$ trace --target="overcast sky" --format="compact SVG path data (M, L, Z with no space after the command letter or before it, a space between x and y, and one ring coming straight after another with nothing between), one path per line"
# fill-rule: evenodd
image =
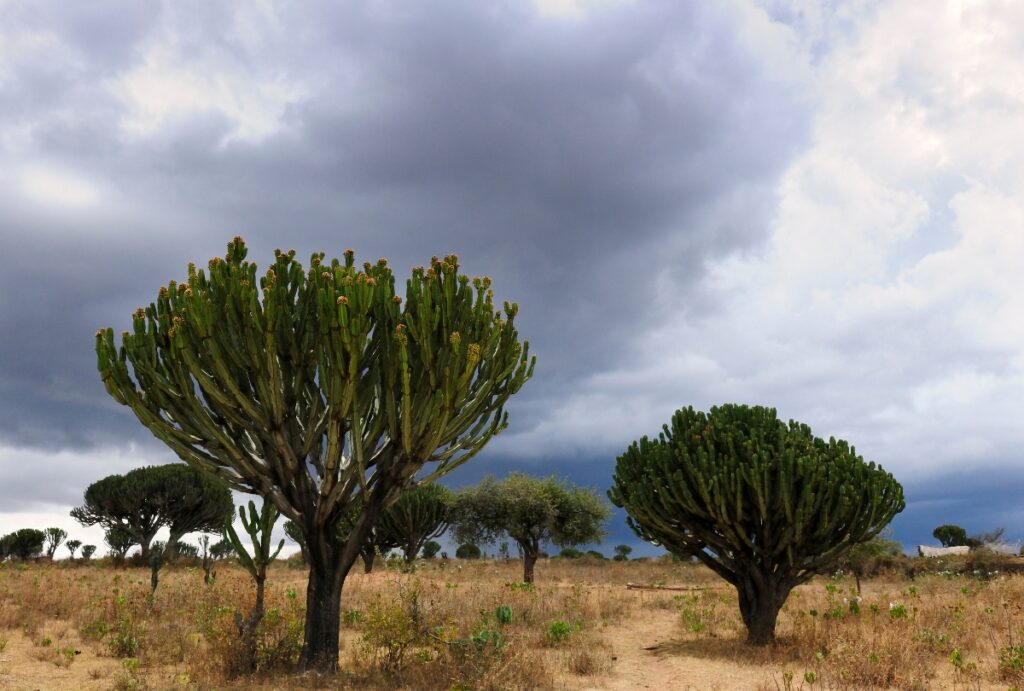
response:
M175 458L104 392L95 368L93 333L102 326L119 328L171 278L182 279L188 261L203 263L241 233L259 265L270 262L274 247L335 255L352 246L363 260L387 256L400 275L436 254L457 252L467 273L492 275L498 297L520 303L519 329L538 355L537 374L510 406L511 428L447 481L455 487L491 473L552 471L605 491L617 456L637 436L656 433L678 407L734 402L770 405L823 435L845 438L903 482L909 505L892 528L904 543L930 542L932 527L950 521L975 532L1005 526L1010 540L1024 538L1024 424L1024 42L1024 5L1002 2L870 1L475 0L259 3L0 0L0 531L53 524L102 545L101 531L81 529L67 514L89 483L111 473ZM617 515L609 543L633 540Z

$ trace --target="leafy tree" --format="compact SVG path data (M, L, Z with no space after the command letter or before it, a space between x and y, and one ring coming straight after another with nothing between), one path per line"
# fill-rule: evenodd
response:
M423 545L421 553L424 559L433 559L438 555L441 550L441 544L433 540L429 540Z
M185 534L195 531L220 529L226 516L232 514L233 506L230 490L224 482L203 471L178 463L159 466L140 467L122 475L111 475L90 485L85 493L83 506L72 510L71 516L84 525L100 525L108 530L116 528L130 536L133 543L140 545L142 560L148 560L152 539L161 527L167 526L171 534L164 547L173 555L176 542Z
M878 571L879 568L886 564L891 564L902 552L902 547L899 542L882 536L877 536L869 540L856 544L838 559L835 566L854 575L858 596L861 592L861 579Z
M92 558L96 550L96 546L91 544L87 544L82 546L82 556L83 560L88 561Z
M51 527L44 530L44 550L47 557L53 559L58 548L64 541L67 537L67 532L62 529L55 527Z
M24 528L13 532L4 537L7 555L24 561L41 555L46 537L44 530Z
M532 374L533 364L513 325L517 306L506 303L503 315L495 311L489 278L471 280L460 274L456 256L432 260L429 268L414 269L403 299L395 294L395 279L385 260L357 269L352 251L326 264L322 253L313 255L307 272L290 252L277 251L274 264L259 278L240 237L228 244L227 256L209 261L209 274L190 265L186 283L170 282L148 308L138 310L118 349L111 328L96 333L99 370L109 393L189 464L217 474L238 490L261 495L301 528L310 566L301 668L334 671L337 667L340 625L340 598L344 581L378 518L417 477L427 484L467 461L508 424L503 405ZM355 505L363 507L359 518L345 537L336 530L340 518Z
M628 561L629 555L632 551L632 547L624 544L621 544L614 547L615 555L613 558L616 561Z
M568 547L560 550L559 554L557 555L559 558L573 560L582 558L584 556L584 552L575 548Z
M963 546L969 546L967 531L961 526L949 524L944 524L935 528L933 532L933 537L939 541L944 547Z
M74 539L66 541L65 545L69 552L69 558L73 560L76 552L82 544L81 540Z
M458 546L455 553L455 557L458 559L480 559L482 555L480 548L476 544L466 543Z
M524 582L533 583L534 567L543 543L552 542L561 548L600 541L604 534L603 525L611 513L607 505L594 491L574 486L570 488L553 476L541 479L514 472L500 482L489 476L477 485L463 489L457 494L453 511L453 533L459 542L492 543L506 534L518 544L524 563Z
M902 488L891 475L872 463L865 463L846 442L816 438L806 425L778 421L775 409L725 404L706 413L687 408L678 411L657 439L641 438L618 457L610 499L627 510L629 525L641 538L661 545L682 559L694 555L738 590L741 618L748 629L748 644L764 644L773 640L777 614L792 589L834 563L857 544L875 537L905 505Z
M448 526L447 520L452 502L452 492L441 485L432 484L418 486L406 492L390 507L382 515L374 531L386 536L385 541L402 550L406 563L411 563L427 541L444 533Z

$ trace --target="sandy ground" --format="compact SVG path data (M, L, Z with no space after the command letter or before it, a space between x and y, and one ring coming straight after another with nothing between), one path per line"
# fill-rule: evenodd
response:
M764 667L748 666L725 659L711 659L695 656L688 651L686 644L673 638L673 633L678 633L678 613L666 610L645 612L645 618L618 623L613 631L605 631L604 639L611 646L612 668L609 673L589 683L581 682L581 689L625 691L631 689L653 689L687 691L703 691L741 689L751 691L771 677Z

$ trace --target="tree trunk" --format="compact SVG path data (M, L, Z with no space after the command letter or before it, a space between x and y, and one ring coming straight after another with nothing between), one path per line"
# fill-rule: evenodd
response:
M164 549L164 558L172 563L177 562L177 546L184 534L182 533L170 532L169 536Z
M363 551L361 555L364 567L364 573L367 574L371 573L372 571L375 559L375 551Z
M340 601L345 573L338 569L327 569L311 565L307 593L305 636L301 658L301 667L305 670L315 670L328 673L337 672L339 649L340 625Z
M299 665L303 671L310 670L331 674L338 670L340 630L340 600L345 578L360 555L360 549L375 517L375 512L365 509L360 523L350 532L347 541L339 540L334 529L336 519L325 522L331 527L320 535L307 534L306 538L310 566L306 608L305 637ZM371 554L369 564L373 566Z
M532 584L534 581L534 569L539 553L539 548L531 545L527 546L523 545L522 549L524 564L524 574L523 579L524 583L528 583Z
M253 611L247 619L243 619L240 613L235 612L235 620L242 642L242 658L239 662L240 668L236 671L251 673L256 671L257 663L257 646L256 633L264 615L264 604L265 576L256 576L256 600Z
M739 597L741 617L748 630L747 645L765 645L775 642L775 630L778 613L787 598L792 586L774 582L769 576L762 579L752 578L740 581L736 586Z

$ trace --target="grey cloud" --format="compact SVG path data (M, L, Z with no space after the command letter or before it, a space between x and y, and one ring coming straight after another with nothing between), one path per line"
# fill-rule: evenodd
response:
M48 211L8 190L0 211L8 270L0 274L0 315L8 328L0 339L0 442L30 447L86 449L124 439L156 449L128 413L107 400L94 369L91 334L101 325L123 328L132 309L151 300L159 284L183 275L186 263L219 254L230 235L244 234L261 264L277 246L335 254L352 245L363 259L388 256L401 273L436 253L458 252L468 273L490 273L500 294L521 304L520 330L540 356L538 375L512 407L516 427L533 426L589 373L623 358L646 327L661 320L656 281L667 280L681 300L695 289L708 261L763 241L777 177L807 139L808 115L802 96L768 73L753 48L740 42L727 16L668 1L625 5L570 23L542 20L524 3L449 2L425 6L348 3L277 7L270 17L247 17L257 38L247 35L227 3L135 13L122 25L94 13L62 16L9 9L7 17L52 28L82 61L71 82L37 56L15 63L15 78L0 88L0 126L29 124L28 155L83 171L106 194L101 210ZM180 67L291 82L303 88L285 109L282 129L261 139L236 139L231 115L208 110L170 119L151 135L130 137L115 126L127 107L102 86L140 64L149 45L164 35L177 37ZM108 21L117 24L112 34L96 35Z

